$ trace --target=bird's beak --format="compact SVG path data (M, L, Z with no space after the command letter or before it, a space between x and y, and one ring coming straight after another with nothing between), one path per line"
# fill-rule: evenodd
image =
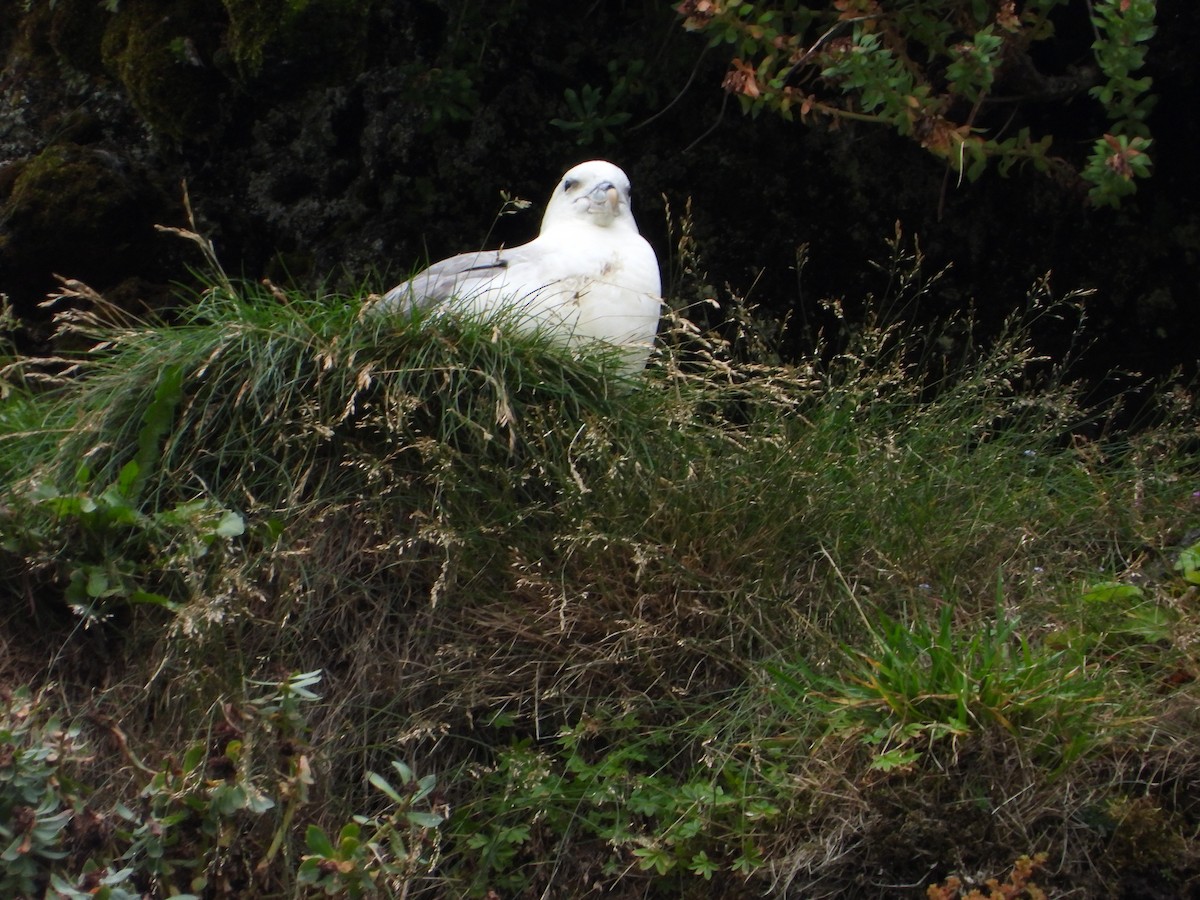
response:
M591 194L591 201L596 206L607 206L614 215L618 212L620 203L620 194L617 188L610 182L604 182L596 187Z

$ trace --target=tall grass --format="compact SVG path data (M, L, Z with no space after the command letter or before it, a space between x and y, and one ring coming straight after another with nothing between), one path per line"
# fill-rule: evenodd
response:
M1192 659L1174 643L1173 586L1142 597L1166 631L1126 635L1127 654L1091 659L1103 617L1081 599L1088 583L1117 578L1193 519L1194 419L1117 440L1083 441L1072 430L1091 416L1065 371L1035 357L1029 336L1041 317L1066 311L1038 290L993 342L944 341L875 320L806 369L772 365L695 331L677 331L640 379L621 378L619 356L599 350L568 354L544 336L512 334L502 320L364 319L359 297L309 297L264 286L215 284L181 324L104 327L77 314L66 323L100 348L79 357L71 381L34 399L18 389L0 411L0 468L10 480L0 524L10 606L32 604L48 624L67 606L113 660L93 701L71 701L116 716L147 755L224 727L256 681L322 670L322 700L307 717L316 781L300 819L328 825L376 802L363 777L396 756L441 779L452 809L443 868L419 882L432 892L561 891L581 878L618 889L679 895L710 879L732 892L749 877L782 890L835 890L859 870L917 882L967 863L1000 867L1039 845L1102 847L1106 833L1069 817L1104 809L1139 721L1153 719L1155 681ZM1086 853L1061 858L1059 877L1098 884L1116 876ZM986 840L962 822L970 795L995 823ZM1082 799L1051 823L1043 814L1068 794Z

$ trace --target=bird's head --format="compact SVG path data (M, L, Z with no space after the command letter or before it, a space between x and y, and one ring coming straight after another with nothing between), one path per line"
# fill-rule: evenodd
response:
M542 220L541 232L560 222L575 222L584 221L600 227L623 227L638 231L631 212L631 189L629 179L619 167L607 161L595 160L579 164L564 174L551 197Z

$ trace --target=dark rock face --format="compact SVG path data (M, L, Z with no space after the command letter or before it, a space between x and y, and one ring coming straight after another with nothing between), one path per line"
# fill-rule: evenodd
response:
M1200 218L1194 150L1195 43L1200 16L1185 0L1162 0L1149 66L1161 99L1153 119L1155 174L1120 211L1088 209L1076 186L1028 173L958 186L937 160L897 136L865 126L833 131L741 116L718 89L727 61L682 31L670 7L650 2L597 3L586 10L529 2L482 6L448 0L402 3L379 0L119 0L113 12L91 0L33 2L0 25L0 289L30 321L58 273L131 297L139 291L164 293L200 262L190 245L154 231L153 224L185 225L180 186L185 180L198 220L229 272L308 284L384 288L427 260L481 244L516 243L533 236L546 192L562 170L587 157L611 157L632 175L638 220L668 269L674 249L664 220L664 194L676 218L693 197L693 232L709 284L751 294L765 312L811 324L823 296L859 297L887 284L867 262L884 258L896 222L919 237L931 269L954 265L917 318L951 318L973 302L986 322L1019 307L1032 281L1052 268L1056 290L1097 287L1090 309L1095 373L1122 366L1153 372L1195 363L1194 339L1184 325L1200 287ZM1073 115L1092 128L1094 113L1083 99L1024 113L1052 122L1068 154ZM493 221L503 189L536 202L534 211ZM795 248L807 243L811 261L798 278ZM807 339L796 329L789 351L803 356Z
M3 232L0 236L0 266L5 274L5 291L11 293L18 314L36 317L35 304L53 285L49 273L63 273L87 282L111 286L134 274L153 274L160 236L152 228L157 217L167 214L167 198L154 188L154 179L128 158L105 148L64 142L53 144L34 157L8 166Z

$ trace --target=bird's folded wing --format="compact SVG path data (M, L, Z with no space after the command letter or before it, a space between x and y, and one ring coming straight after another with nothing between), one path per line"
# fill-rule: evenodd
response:
M482 251L460 254L434 264L407 281L390 290L384 295L382 303L387 309L426 309L455 297L467 296L487 286L504 275L512 261L512 251L499 250L495 251Z

